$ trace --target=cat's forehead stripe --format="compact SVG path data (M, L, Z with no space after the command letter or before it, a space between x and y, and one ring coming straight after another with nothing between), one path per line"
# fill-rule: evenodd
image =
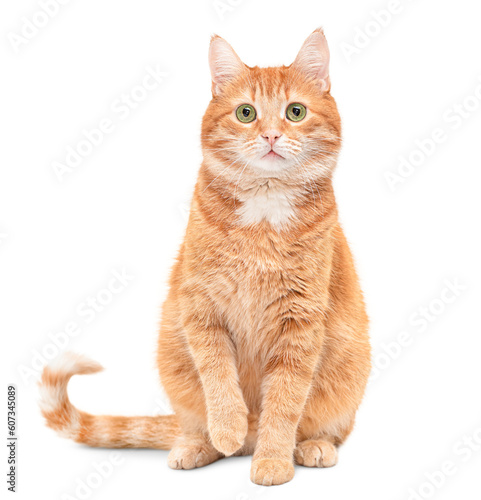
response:
M279 96L286 97L286 82L285 75L281 75L277 68L267 68L263 69L255 68L255 72L251 76L250 80L253 84L252 90L254 94L254 97L258 98L259 96L269 98L278 98Z

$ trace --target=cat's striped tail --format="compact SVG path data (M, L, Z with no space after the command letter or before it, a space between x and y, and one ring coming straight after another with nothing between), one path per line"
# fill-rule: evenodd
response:
M67 392L67 385L70 378L77 374L91 374L101 371L102 367L97 363L83 356L71 353L66 353L53 365L48 366L44 369L40 384L41 397L40 402L40 408L48 426L55 430L62 436L93 447L118 448L140 448L171 449L174 443L181 433L179 424L175 415L136 417L106 416L96 416L80 411L70 403Z

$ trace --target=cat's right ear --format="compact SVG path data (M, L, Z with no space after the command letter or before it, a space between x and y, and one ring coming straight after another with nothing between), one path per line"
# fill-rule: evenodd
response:
M227 83L236 77L245 70L246 66L242 62L230 45L222 38L216 35L214 35L211 39L209 51L209 62L212 80L212 94L215 96L219 94L226 83Z

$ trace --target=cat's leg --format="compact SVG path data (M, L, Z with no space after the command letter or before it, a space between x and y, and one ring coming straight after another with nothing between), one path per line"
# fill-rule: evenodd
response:
M166 314L159 341L159 366L162 382L168 394L176 413L179 417L185 435L199 432L210 436L211 442L218 451L227 456L231 455L242 447L248 428L247 417L248 411L238 381L238 377L230 334L215 317L215 305L211 303L204 303L205 297L196 297L189 305L182 308L184 312L176 323L170 318L169 309L165 309ZM196 418L198 428L193 429L182 424L182 414L187 414L186 420Z
M183 434L178 438L168 457L168 466L174 469L191 469L207 465L217 460L223 456L212 444L208 435L207 420L207 415L201 382L191 358L187 359L188 353L184 352L185 359L179 346L179 348L169 364L169 368L174 376L168 380L165 385L168 392ZM175 347L175 343L169 347Z
M325 357L314 375L312 387L297 431L297 446L294 454L297 464L309 467L330 467L336 464L338 459L338 446L344 442L351 432L354 426L356 412L362 398L369 373L369 349L362 340L357 344L344 340L349 338L346 334L339 335L340 328L336 328L336 333L339 347L337 355Z
M284 324L276 336L277 343L272 347L266 364L263 385L264 394L257 442L251 469L251 479L254 483L262 485L282 484L292 479L294 475L293 454L296 441L296 431L305 405L319 357L319 353L322 343L322 327L315 331L304 322L292 321Z
M247 419L248 411L239 384L232 343L229 333L220 323L216 323L211 317L204 320L197 315L192 314L185 323L185 330L194 362L201 381L206 405L208 429L211 441L215 448L226 456L232 455L243 446L248 429L248 423Z
M169 453L168 464L172 469L190 469L207 465L222 457L221 453L214 448L208 436L206 405L201 381L185 340L185 334L174 319L176 315L166 306L158 344L158 365L162 383L171 403L180 425L182 433Z

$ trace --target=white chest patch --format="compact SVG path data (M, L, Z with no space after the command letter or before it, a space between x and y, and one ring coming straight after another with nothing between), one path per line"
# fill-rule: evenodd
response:
M295 219L295 207L292 193L287 193L281 190L265 189L262 188L245 197L243 204L237 211L241 225L249 225L259 223L262 221L267 221L278 230L289 225Z

